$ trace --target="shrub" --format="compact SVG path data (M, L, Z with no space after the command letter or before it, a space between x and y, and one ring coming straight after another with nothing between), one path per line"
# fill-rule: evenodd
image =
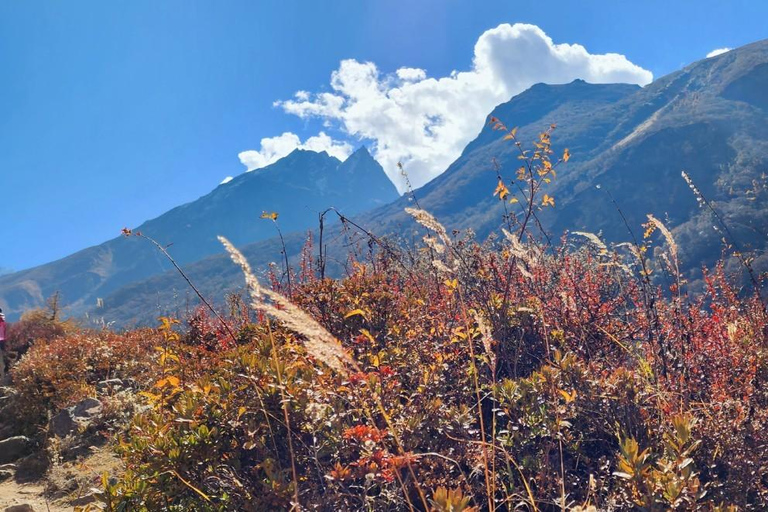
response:
M148 329L119 334L104 330L96 331L85 330L47 340L39 338L11 371L13 385L19 392L19 408L17 413L28 430L33 430L46 421L48 413L72 405L84 398L95 395L95 387L98 382L111 378L134 379L140 382L151 379L153 372L151 356L161 337L155 330Z
M415 207L407 210L425 231L424 244L412 252L371 236L371 244L381 247L364 261L351 261L349 275L336 281L314 273L305 253L302 270L283 295L275 275L270 288L261 286L240 254L228 246L235 262L243 268L256 320L241 314L227 329L200 312L181 337L166 318L153 368L154 384L143 395L152 409L135 418L118 445L128 470L118 483L104 485L107 510L417 510L727 510L768 508L768 468L764 450L768 442L768 314L758 294L739 293L721 266L707 273L707 292L691 298L677 269L677 248L670 232L651 216L644 239L609 247L597 235L578 233L555 246L536 237L537 212L555 205L546 188L569 153L552 162L551 128L540 135L533 152L523 150L511 129L491 120L520 149L522 165L510 182L499 173L495 194L502 202L522 204L520 215L507 215L501 237L478 244L471 235L451 234L428 213ZM660 232L666 245L651 262L652 234ZM665 288L651 278L661 273L669 278ZM229 343L223 332L238 332Z

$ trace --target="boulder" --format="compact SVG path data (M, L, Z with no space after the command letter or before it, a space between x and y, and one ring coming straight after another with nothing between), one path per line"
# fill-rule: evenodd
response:
M14 471L6 469L0 469L0 482L3 482L13 477L14 475Z
M71 408L72 414L76 420L84 419L88 420L98 416L101 414L103 406L101 402L94 398L86 398Z
M32 452L33 444L29 438L25 436L14 436L1 441L0 442L0 464L3 464L14 461Z
M78 430L78 423L76 422L70 409L63 409L51 419L49 427L51 432L57 436L64 437Z
M62 437L72 434L89 427L94 419L101 415L103 408L102 402L94 398L87 398L73 406L59 411L51 420L49 424L50 431L57 436Z
M5 508L4 512L35 512L33 507L31 505L27 504L22 504L18 505L15 505Z

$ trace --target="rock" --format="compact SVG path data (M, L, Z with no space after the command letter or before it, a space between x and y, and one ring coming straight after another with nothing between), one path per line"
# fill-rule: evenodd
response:
M49 427L51 432L57 436L64 437L78 430L78 423L76 422L70 409L63 409L51 419Z
M25 483L37 481L46 473L50 465L50 462L46 454L37 452L27 456L19 460L17 469L15 475L15 481L18 483Z
M27 504L23 504L19 505L15 505L5 508L5 512L35 512L33 507L31 505Z
M17 425L9 424L4 424L0 423L0 439L5 439L13 436L18 434L18 430L19 430Z
M81 507L97 501L97 495L94 493L90 493L70 501L69 504L74 507L79 506Z
M14 476L15 472L17 468L17 464L9 463L0 465L0 483Z
M90 419L99 415L100 415L103 407L101 402L94 398L86 398L71 408L72 414L75 419Z
M78 432L82 428L87 428L93 419L101 414L103 407L102 403L98 400L94 398L86 398L74 406L60 411L51 420L49 426L52 433L60 437L65 437L70 434Z
M110 392L116 392L121 391L129 387L128 383L118 378L114 378L101 381L97 384L97 393L104 394Z
M8 410L12 407L14 403L18 393L14 389L5 387L6 388L0 387L0 415L5 416Z
M32 452L33 442L27 436L15 436L6 439L0 442L0 464L2 464L14 461Z

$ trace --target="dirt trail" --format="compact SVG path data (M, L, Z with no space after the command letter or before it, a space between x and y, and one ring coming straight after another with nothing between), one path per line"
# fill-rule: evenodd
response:
M79 500L89 495L92 489L101 487L101 475L106 472L113 475L119 473L121 468L120 460L106 447L93 447L88 455L76 461L69 462L51 467L45 476L37 482L21 483L12 478L0 483L0 512L11 506L29 504L35 512L57 512L72 511ZM57 499L49 498L52 492L54 496L61 496ZM79 504L85 504L87 498Z
M31 506L35 512L57 512L72 511L74 507L54 504L46 501L44 497L44 484L36 483L22 484L16 483L12 478L0 484L0 511L4 511L9 506L27 504Z

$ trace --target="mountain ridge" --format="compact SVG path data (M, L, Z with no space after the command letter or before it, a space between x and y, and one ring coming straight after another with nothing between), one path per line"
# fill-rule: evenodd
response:
M761 207L768 196L767 184L748 197L749 187L768 171L768 133L765 106L756 91L768 89L768 39L692 64L642 88L620 84L597 85L579 81L561 85L537 85L494 109L493 114L510 126L519 126L517 137L526 145L551 123L559 125L553 135L553 148L558 155L567 146L573 156L546 192L555 197L558 206L539 213L543 225L556 237L569 230L598 232L610 242L626 241L630 236L621 215L637 233L650 213L668 223L678 242L687 277L694 282L701 276L700 265L712 264L720 255L720 234L713 230L709 212L702 210L679 173L687 169L702 192L714 202L738 239L759 242L754 233L768 233L768 209ZM508 180L517 166L516 149L487 125L446 171L414 192L419 204L451 229L472 229L482 239L502 227L503 208L492 192L497 180L491 160L499 162ZM418 231L403 208L413 205L408 197L403 197L355 218L356 222L379 236L400 232L405 238ZM145 291L172 287L179 277L165 274L143 283L135 283L110 297L102 313L109 318L136 321ZM226 290L238 288L242 280L236 268L224 256L196 262L189 269L205 292L218 297ZM280 251L273 240L250 244L241 248L254 266L264 268ZM523 103L532 97L552 97L555 90L559 97L524 117L530 106ZM289 253L297 254L306 236L300 233L285 236ZM768 268L763 234L754 266ZM168 293L157 295L158 304L172 311L172 297ZM327 236L339 236L332 229ZM732 271L738 265L731 260Z
M693 63L642 88L624 84L589 84L580 80L560 85L539 84L496 107L492 113L510 126L519 126L517 136L525 146L552 123L559 125L552 136L556 155L569 148L572 158L545 192L556 198L557 206L539 213L542 224L555 237L569 230L598 232L609 242L625 241L629 236L622 215L633 230L640 230L649 213L665 221L675 234L689 280L699 279L701 266L713 263L720 254L720 234L713 230L710 214L701 209L679 172L686 169L702 191L717 207L738 239L750 241L758 252L754 263L757 268L768 267L764 235L768 230L768 209L762 207L768 194L764 173L768 170L768 125L761 90L768 89L768 39ZM503 207L492 194L497 180L492 161L500 163L505 180L511 178L517 165L516 148L486 125L445 172L415 191L419 204L451 229L472 229L482 239L502 227ZM156 312L178 310L180 294L185 295L184 286L172 272L129 284L105 296L105 307L94 313L122 323L153 321ZM238 270L221 254L189 264L186 269L206 295L220 299L226 291L242 286ZM412 206L409 197L401 197L356 217L354 221L380 237L399 232L405 239L417 232L404 207ZM269 239L240 246L255 267L262 268L278 258L282 249L276 239ZM306 239L306 233L284 233L288 255L298 255ZM343 237L338 227L327 230L328 239ZM142 304L154 303L153 313L142 316ZM343 265L343 254L336 256Z
M262 211L279 212L279 225L287 231L302 230L316 225L316 211L332 206L350 215L393 200L399 195L381 167L370 155L366 148L362 147L343 162L327 154L298 149L269 166L239 175L197 199L173 208L135 228L164 246L172 247L173 256L179 264L187 264L223 250L215 236L225 235L238 245L275 236L275 226L259 218ZM13 320L24 310L42 306L48 296L59 290L73 315L81 313L93 306L98 299L127 284L166 271L172 267L154 248L141 239L117 237L49 263L0 277L0 305Z

